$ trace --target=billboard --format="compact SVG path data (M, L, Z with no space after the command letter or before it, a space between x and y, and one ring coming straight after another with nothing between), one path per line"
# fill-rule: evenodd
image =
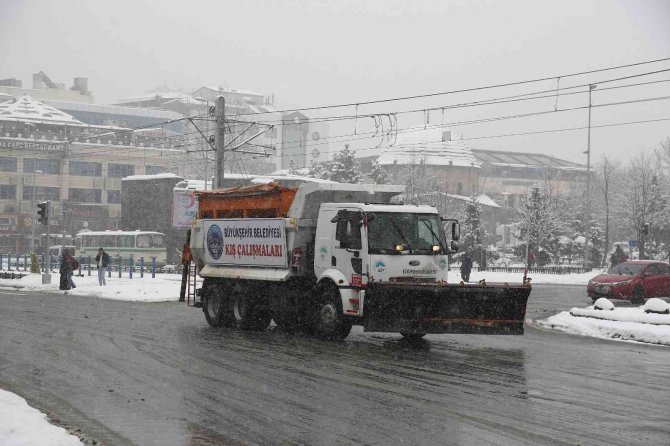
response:
M183 228L190 229L193 220L196 218L198 210L198 204L192 190L174 190L173 193L172 220L172 226L175 228Z
M261 218L257 219L230 219L204 220L205 240L205 260L207 264L217 264L268 267L287 267L285 228L283 219Z

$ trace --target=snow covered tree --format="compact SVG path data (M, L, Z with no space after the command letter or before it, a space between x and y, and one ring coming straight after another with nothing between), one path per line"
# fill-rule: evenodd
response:
M619 177L619 172L620 168L618 163L606 155L602 157L596 168L598 188L603 199L605 224L604 235L604 244L603 249L605 254L609 251L610 241L610 219L612 208L613 190ZM603 255L603 265L607 263L607 258Z
M376 160L372 162L372 167L368 175L372 180L376 184L388 184L389 179L388 173L379 164Z
M521 238L527 241L530 249L536 254L542 249L549 248L549 242L560 234L561 224L556 213L551 204L551 196L549 192L534 186L530 190L522 207L519 212L520 221L519 226Z
M330 173L329 171L330 180L345 183L358 183L361 179L360 164L356 161L354 151L350 150L349 146L347 143L344 149L339 152L335 153L334 158L330 163Z
M478 261L480 267L485 266L485 261L486 249L484 243L487 235L481 221L481 206L478 201L480 196L473 194L465 206L465 218L463 222L461 230L462 234L461 241L462 251L467 252L474 261Z
M618 216L624 224L636 234L639 242L639 254L641 258L645 257L645 243L648 236L648 229L651 222L659 222L662 218L665 205L654 158L643 152L632 158L626 171L627 187L621 189L618 201L619 205Z
M354 153L347 144L344 149L336 153L333 160L319 164L313 163L309 170L309 176L316 178L325 179L345 183L356 183L360 182L362 176L359 163L355 159Z

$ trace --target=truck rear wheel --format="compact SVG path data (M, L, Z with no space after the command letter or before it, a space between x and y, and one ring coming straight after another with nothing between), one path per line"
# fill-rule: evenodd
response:
M423 338L426 334L427 333L411 333L401 332L401 335L406 339L411 342L415 342L418 341Z
M220 283L212 282L211 280L205 279L202 290L204 302L203 303L203 310L206 319L209 325L216 328L223 327L230 327L234 321L231 316L229 309L229 301L226 295L224 286Z
M260 308L256 301L246 293L239 289L235 289L232 293L233 315L238 327L244 330L263 330L267 328L271 320L270 311L266 308Z
M319 297L313 317L313 326L315 334L321 338L335 340L341 340L347 337L353 325L352 321L344 317L343 312L340 294L338 288L332 284L322 284L318 290Z

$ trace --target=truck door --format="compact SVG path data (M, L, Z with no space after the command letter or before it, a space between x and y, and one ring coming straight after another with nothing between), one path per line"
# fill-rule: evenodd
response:
M337 269L344 274L350 284L355 286L361 284L364 261L364 255L362 233L362 213L359 211L353 211L339 210L337 215L333 220L333 248L331 258L331 267Z

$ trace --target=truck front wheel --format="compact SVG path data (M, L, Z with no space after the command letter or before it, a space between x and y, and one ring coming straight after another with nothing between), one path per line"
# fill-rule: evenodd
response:
M225 293L225 289L223 285L206 279L202 290L204 299L203 310L206 319L209 325L216 328L223 327L230 327L234 321L231 316L229 308L229 301Z
M315 333L321 338L335 340L341 340L347 337L353 325L352 321L344 317L343 312L340 294L338 288L332 284L324 284L319 286L318 293L319 297L313 317Z

